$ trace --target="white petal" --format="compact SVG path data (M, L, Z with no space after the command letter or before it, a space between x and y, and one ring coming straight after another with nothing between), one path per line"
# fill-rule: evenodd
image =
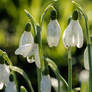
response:
M51 85L50 76L46 75L48 76L43 76L41 82L41 92L51 92Z
M84 65L85 69L89 70L89 66L88 55L88 48L87 46L84 52Z
M17 92L16 85L14 82L9 82L6 86L5 92Z
M34 40L31 32L24 31L24 32L21 37L20 39L20 43L19 47L26 44L34 43Z
M33 44L26 44L18 48L15 52L16 55L23 55L25 57L30 56L32 56L30 55L34 53L32 51L33 47ZM32 52L32 53L31 53L31 52Z
M0 90L2 90L4 86L4 83L0 82Z
M35 62L37 67L40 68L41 68L40 59L39 53L39 49L38 44L35 44L36 47L35 52Z
M65 30L63 34L63 43L65 47L76 46L79 48L81 48L83 45L83 34L82 29L78 21L74 20L71 20L70 24L68 26Z
M83 34L82 29L79 23L79 21L72 21L74 22L73 25L74 26L72 30L76 31L75 32L75 34L74 34L76 38L77 44L75 45L79 48L81 48L83 45Z
M35 60L32 56L31 60L28 56L27 59L28 63L32 63L36 61Z
M81 82L87 82L89 78L89 72L87 70L83 70L80 74L79 78Z
M47 40L49 47L51 47L55 46L55 48L58 44L60 39L61 32L60 27L57 20L50 20L50 23L48 24L47 35Z
M0 64L0 82L4 83L6 85L9 81L9 76L10 72L9 67L4 64Z

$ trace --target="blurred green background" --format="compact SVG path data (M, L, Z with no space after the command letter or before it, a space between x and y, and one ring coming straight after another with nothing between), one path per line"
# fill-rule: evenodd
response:
M15 51L18 47L21 34L25 31L24 30L25 25L29 20L26 15L24 11L24 9L26 9L31 13L34 18L36 24L38 24L40 19L40 15L42 14L44 8L48 5L51 0L0 0L0 49L1 49L7 52L14 65L18 66L24 69L28 74L33 85L34 85L35 91L36 89L37 84L36 77L36 73L35 64L28 64L25 59L21 56L16 56L14 53ZM67 50L64 46L62 42L62 35L64 31L64 30L67 26L67 22L68 18L72 15L73 9L72 0L57 0L59 1L55 4L54 5L57 11L58 19L61 29L61 37L60 42L57 48L49 48L46 39L46 32L48 24L50 20L50 12L47 13L44 20L44 23L42 31L43 31L42 34L43 43L44 51L45 55L54 60L55 62L58 66L62 75L67 81ZM78 81L78 74L83 68L84 70L83 63L83 53L86 46L86 42L84 39L84 44L82 48L81 49L73 48L72 52L73 60L73 87L79 86L80 84ZM74 0L76 1L84 8L88 16L88 21L90 33L91 36L92 34L92 0ZM85 26L84 21L82 16L79 16L80 22L81 25L84 33L84 38L85 36ZM20 80L19 85L23 84L26 86L19 75L16 76L18 76L18 80ZM55 77L51 71L50 69L51 76L53 76Z

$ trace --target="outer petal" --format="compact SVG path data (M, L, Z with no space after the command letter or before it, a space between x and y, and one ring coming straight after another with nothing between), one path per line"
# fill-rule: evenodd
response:
M18 48L15 52L16 55L23 55L25 57L30 56L34 53L32 52L33 46L33 44L26 44Z
M41 68L40 60L39 53L39 49L38 44L35 44L36 47L35 52L35 62L37 67L40 68Z
M9 82L6 87L5 92L17 92L16 85L14 82Z
M41 82L41 92L51 92L51 85L50 76L43 76Z
M0 64L0 82L4 83L6 85L9 81L9 77L10 71L8 67L9 66L7 66L4 64Z
M56 47L58 45L60 38L61 33L60 28L60 27L57 20L50 20L50 23L48 24L47 35L47 41L49 46L51 47L55 46Z
M78 21L74 20L71 20L70 24L68 26L64 32L63 35L63 43L65 47L76 46L79 48L81 48L83 44L83 34L82 29Z
M63 34L63 43L65 47L70 47L72 45L72 41L73 35L71 31L72 31L72 26L71 21L70 23L66 29L65 30ZM73 42L74 42L74 41L73 40Z
M79 23L79 21L74 21L73 19L73 24L72 31L76 31L74 32L74 36L75 38L77 43L76 44L77 47L80 48L83 46L83 34L82 29Z
M20 40L20 42L19 47L24 45L27 44L34 43L34 40L31 32L24 31L24 32L21 37Z
M88 57L88 48L87 46L84 52L84 65L85 69L89 70L89 66Z

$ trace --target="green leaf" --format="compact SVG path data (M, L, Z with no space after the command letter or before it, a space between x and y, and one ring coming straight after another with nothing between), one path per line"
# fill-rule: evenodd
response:
M29 86L31 92L34 92L31 82L29 78L25 72L21 69L17 67L13 66L9 66L10 69L22 75L27 82Z
M23 86L20 87L20 92L27 92L26 88Z
M67 87L68 89L68 84L64 78L60 75L59 70L57 66L51 59L47 58L44 59L48 62L48 64L57 77L58 78L62 81L63 81L63 82Z

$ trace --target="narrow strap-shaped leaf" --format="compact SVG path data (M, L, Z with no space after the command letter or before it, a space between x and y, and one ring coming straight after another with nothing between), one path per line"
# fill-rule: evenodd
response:
M63 81L63 82L67 87L68 89L68 84L64 78L60 75L59 70L57 66L51 59L47 58L44 59L48 62L48 64L57 77L62 81Z
M22 75L27 82L29 86L31 92L34 92L31 82L29 78L25 72L21 69L17 67L13 66L9 66L10 69L16 72L17 72Z

